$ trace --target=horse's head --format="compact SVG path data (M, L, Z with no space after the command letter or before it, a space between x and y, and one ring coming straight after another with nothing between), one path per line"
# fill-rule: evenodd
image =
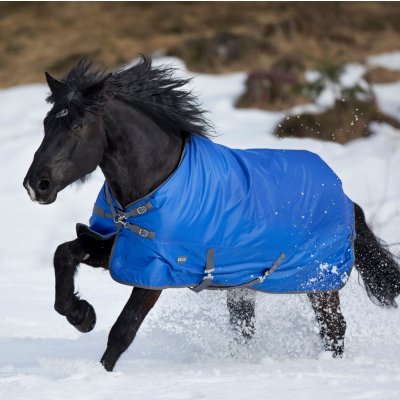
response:
M57 193L70 184L94 171L102 159L105 141L104 127L101 115L101 110L106 100L104 89L108 76L104 76L99 72L89 73L90 64L83 60L61 81L54 79L46 72L47 82L51 92L48 101L52 103L53 107L44 119L44 138L36 153L23 183L33 201L37 201L41 204L50 204L56 200Z

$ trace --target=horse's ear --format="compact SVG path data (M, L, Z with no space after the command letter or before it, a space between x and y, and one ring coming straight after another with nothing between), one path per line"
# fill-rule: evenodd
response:
M101 93L105 86L107 81L110 77L113 74L109 74L105 76L100 80L91 86L87 88L82 91L82 95L85 97L96 97Z
M63 87L64 84L51 76L48 72L45 72L46 80L52 94L53 94Z

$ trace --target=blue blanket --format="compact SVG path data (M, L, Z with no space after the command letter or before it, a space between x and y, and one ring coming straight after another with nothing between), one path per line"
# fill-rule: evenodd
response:
M100 238L116 237L109 263L110 273L116 281L130 285L154 289L174 287L195 287L199 288L248 286L255 290L278 293L293 293L338 290L346 283L354 261L353 243L355 236L353 202L343 193L341 181L319 156L307 151L262 149L238 150L219 145L205 138L193 135L187 142L179 167L162 185L144 198L132 203L123 209L105 182L97 198L89 229Z

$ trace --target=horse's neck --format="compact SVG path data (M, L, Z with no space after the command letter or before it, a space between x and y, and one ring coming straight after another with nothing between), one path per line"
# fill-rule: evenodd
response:
M108 183L117 199L124 207L131 202L148 194L162 183L178 166L183 146L183 139L179 137L172 137L165 132L148 117L124 103L113 100L110 104L103 118L104 124L106 141L103 158L100 166Z

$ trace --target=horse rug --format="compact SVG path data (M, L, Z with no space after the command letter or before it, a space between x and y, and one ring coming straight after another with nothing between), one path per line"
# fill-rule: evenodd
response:
M77 234L89 234L101 240L116 236L108 267L113 278L120 283L151 289L190 287L198 291L207 288L249 287L259 291L279 293L294 293L339 290L345 283L355 260L353 246L355 236L353 203L343 192L341 181L324 161L317 155L308 151L263 149L238 150L226 147L201 136L193 135L187 141L179 166L167 180L151 193L123 208L105 182L97 198L89 227L78 223Z

